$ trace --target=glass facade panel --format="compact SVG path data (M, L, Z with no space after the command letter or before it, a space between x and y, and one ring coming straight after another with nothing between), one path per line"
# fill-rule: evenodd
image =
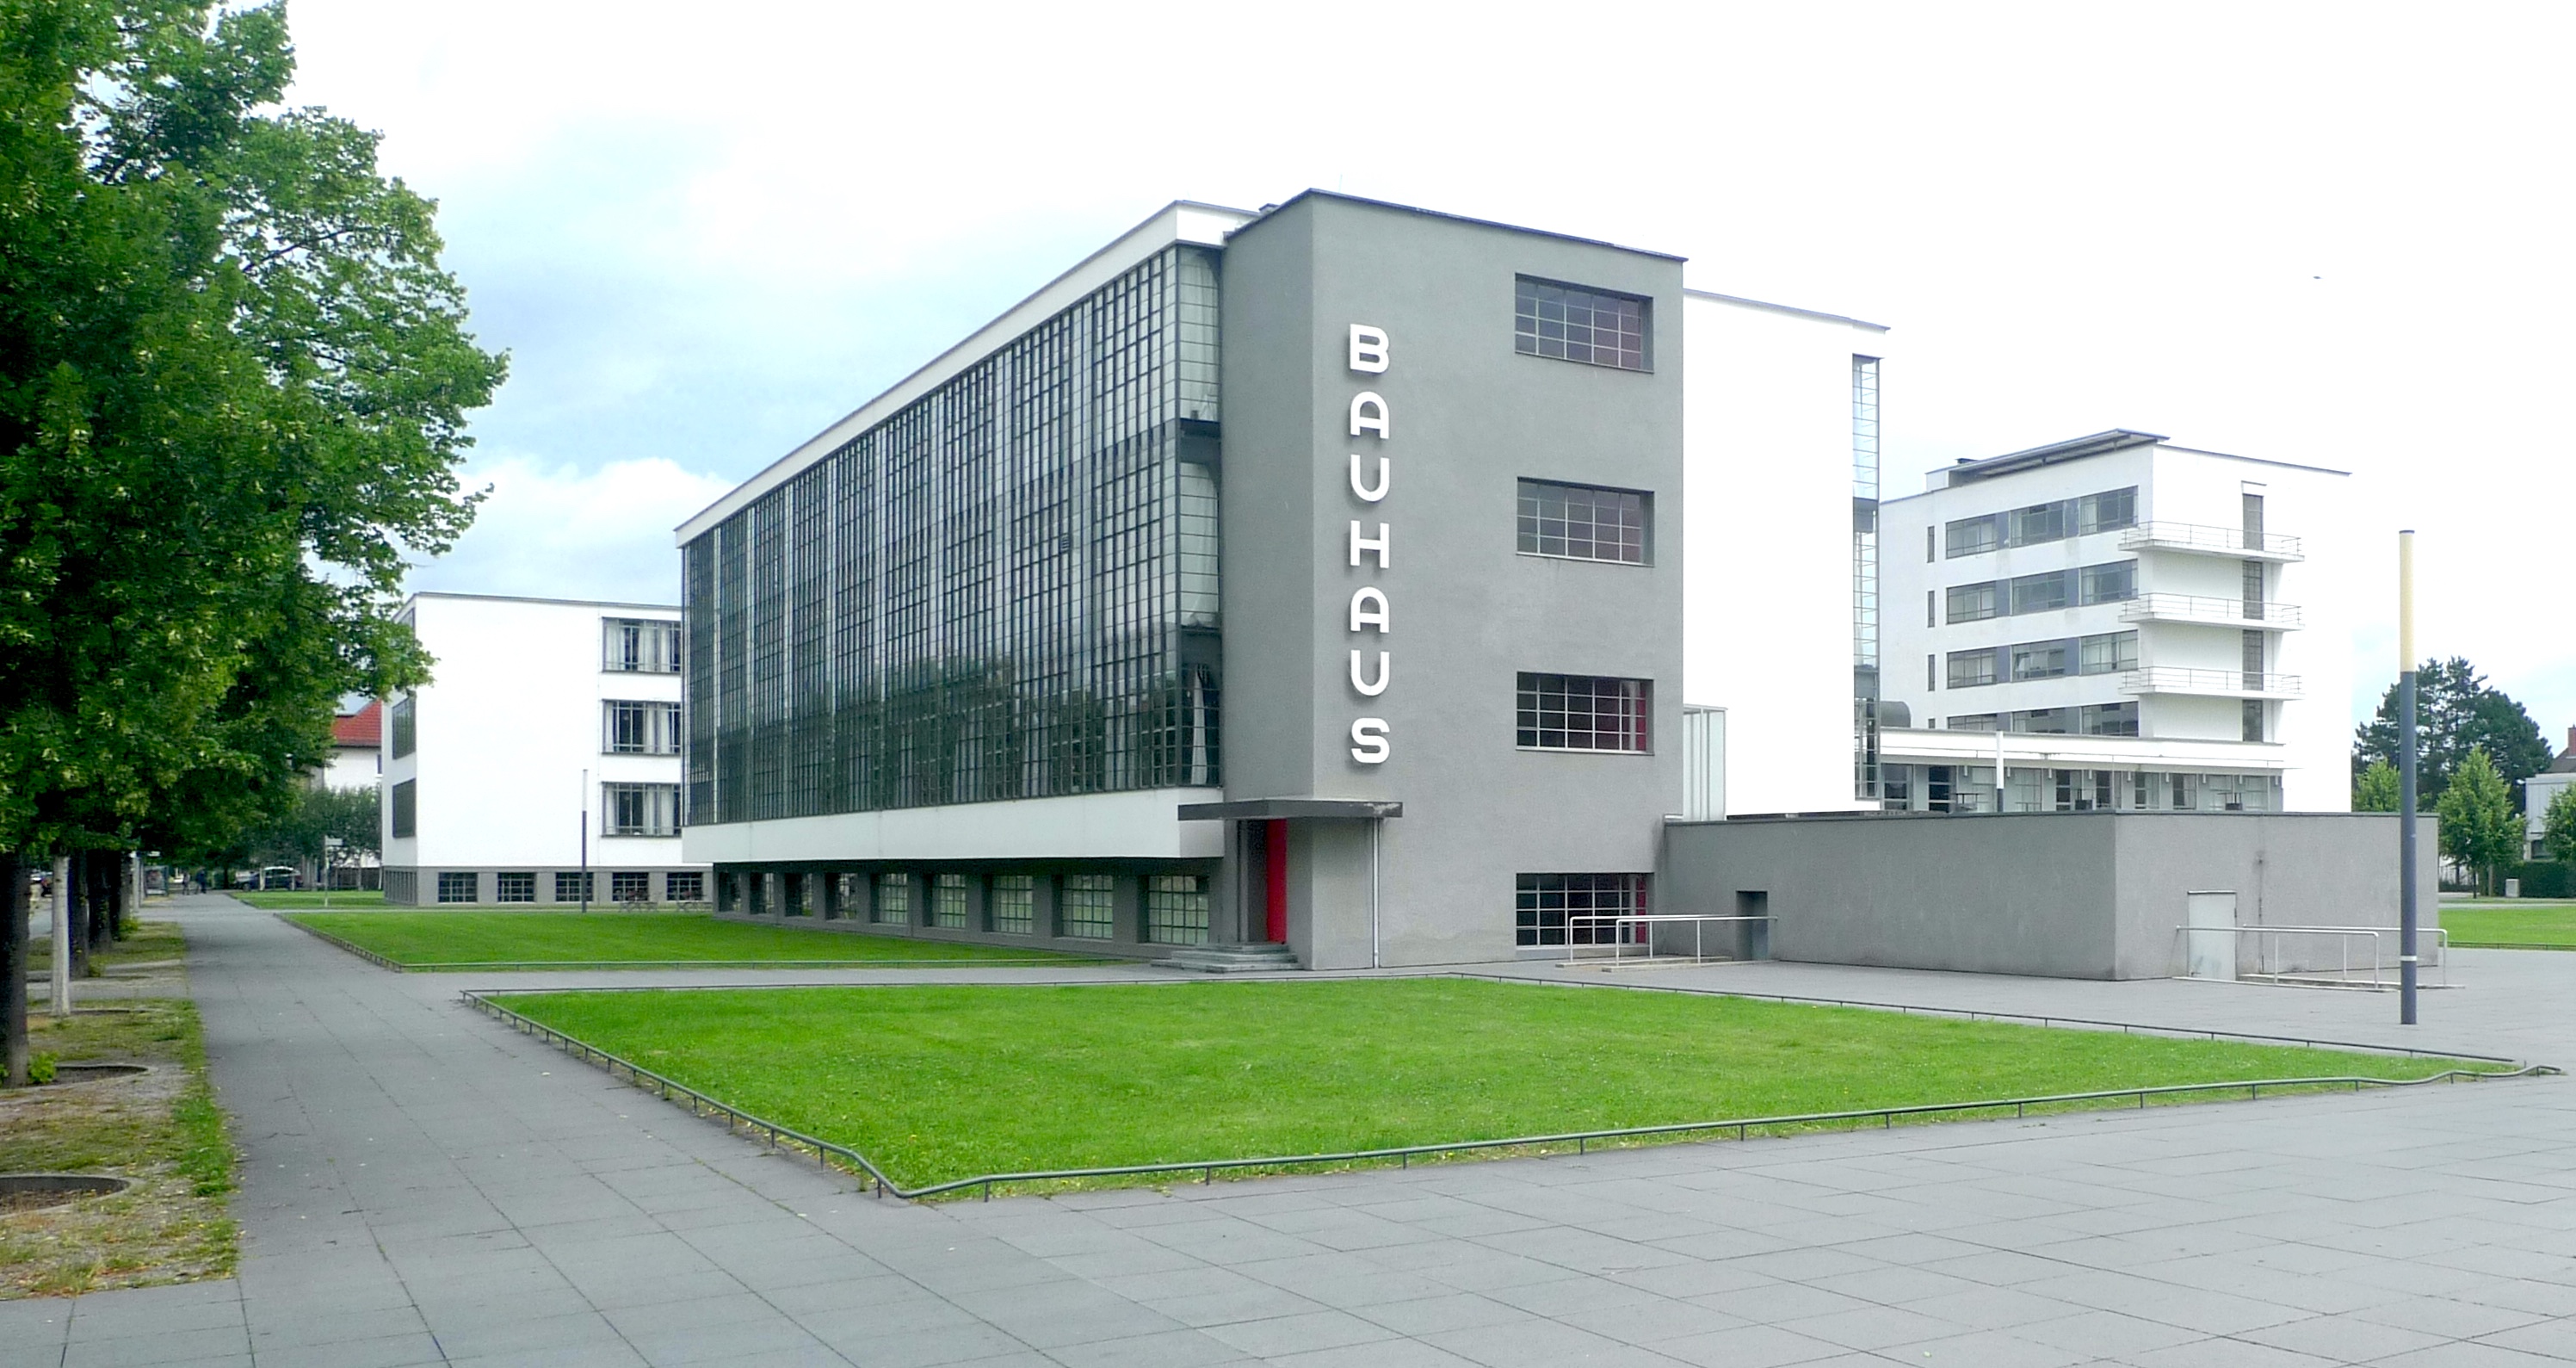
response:
M602 784L601 829L602 836L670 836L678 834L679 785L668 784L616 782Z
M676 872L665 875L666 899L673 903L702 901L704 897L704 874L699 872Z
M2130 600L2136 598L2136 561L2122 561L2083 567L2080 572L2081 602L2087 605Z
M417 781L408 779L392 784L388 797L390 836L394 838L411 838L417 835Z
M1520 353L1630 370L1649 369L1647 329L1651 309L1647 300L1524 277L1517 280L1515 348Z
M2079 639L2080 672L2087 675L2110 673L2139 669L2139 637L2135 630L2092 635Z
M1155 875L1148 878L1145 891L1146 940L1159 944L1198 945L1208 941L1210 902L1202 875Z
M1059 909L1059 932L1066 937L1094 939L1112 939L1115 929L1114 877L1109 875L1073 874L1064 876Z
M590 899L594 890L593 875L586 872L558 872L553 875L553 897L556 902L582 902Z
M685 560L689 820L710 823L1219 783L1216 299L1213 259L1199 248L1172 247L958 374L688 544Z
M992 877L990 891L990 929L998 933L1028 935L1035 933L1035 878L1025 874L1000 874Z
M1947 657L1947 688L1954 689L1983 686L1998 682L1998 651L1994 648L1979 648L1971 651L1950 652Z
M958 873L937 874L931 887L930 924L936 927L965 930L969 921L969 887L968 876Z
M437 877L437 902L442 903L472 903L478 900L478 876L471 872L442 872Z
M1518 551L1524 554L1637 564L1647 564L1647 541L1651 495L1525 479L1518 482Z
M416 752L416 696L406 696L393 704L390 710L391 730L391 754L393 758L403 758Z
M2015 644L2009 648L2011 678L2016 681L2056 678L2069 674L2073 663L2072 642L2063 640Z
M1518 674L1517 744L1524 748L1643 753L1648 750L1652 684L1644 680L1523 673Z
M2073 571L2052 571L2033 575L2017 577L2009 582L2010 612L2015 615L2064 608L2072 601Z
M610 897L613 902L651 902L651 874L647 872L613 872L611 876Z
M1583 874L1537 874L1516 876L1515 943L1522 946L1604 945L1642 942L1641 927L1619 925L1612 918L1622 915L1643 915L1647 909L1647 875L1640 873Z
M536 899L536 875L532 872L503 872L496 875L495 901L499 903L533 903Z
M872 922L909 926L911 920L910 891L910 880L908 876L897 873L880 874L877 883L877 896L870 910L868 920Z
M1999 616L2001 609L2002 585L1996 581L1950 587L1946 592L1947 621L1953 624L1986 620Z

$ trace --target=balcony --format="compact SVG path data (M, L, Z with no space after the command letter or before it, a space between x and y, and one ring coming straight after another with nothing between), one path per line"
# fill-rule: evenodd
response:
M2268 533L2249 536L2239 528L2160 521L2150 521L2124 530L2119 544L2122 550L2162 550L2273 562L2296 562L2304 559L2299 538Z
M2171 694L2263 699L2294 699L2301 696L2302 677L2274 672L2251 672L2183 667L2155 666L2128 672L2121 677L2120 690L2129 694Z
M2240 599L2165 593L2147 593L2125 603L2120 614L2122 621L2188 623L2287 630L2299 629L2303 624L2299 606L2274 602L2250 602Z

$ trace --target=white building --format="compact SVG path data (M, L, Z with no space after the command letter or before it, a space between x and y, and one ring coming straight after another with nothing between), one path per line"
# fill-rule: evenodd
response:
M403 613L434 661L432 682L388 701L383 760L384 886L388 902L406 904L551 904L584 902L584 873L591 902L698 902L706 897L704 866L684 863L680 849L681 613L670 605L581 602L422 592Z
M331 757L315 776L318 786L332 790L373 789L379 785L382 771L382 731L383 709L380 702L372 700L353 712L336 715L332 725L333 747Z
M1868 523L1878 495L1880 371L1887 352L1887 327L1836 315L1689 289L1682 302L1686 344L1683 535L1685 704L1723 712L1722 801L1684 800L1688 815L1830 811L1860 808L1851 769L1855 696L1869 688L1877 653L1876 535ZM1845 660L1854 667L1854 690L1840 688Z
M2547 808L2558 792L2576 785L2576 726L2570 726L2567 746L2547 768L2525 780L2524 791L2527 825L2526 858L2538 860L2550 857L2545 842Z
M2005 778L2000 810L2348 811L2349 634L2342 472L2182 448L2154 435L2118 430L1931 472L1927 491L1880 505L1884 664L1878 754L1885 807L1929 811L1997 811L1997 757Z

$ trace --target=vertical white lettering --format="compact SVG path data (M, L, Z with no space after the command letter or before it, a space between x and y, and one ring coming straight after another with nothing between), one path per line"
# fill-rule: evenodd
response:
M1356 762L1372 765L1384 763L1391 753L1388 737L1390 729L1385 719L1365 717L1353 720L1350 731L1351 740L1355 743L1350 752Z
M1381 634L1389 634L1391 610L1387 596L1375 586L1364 586L1354 592L1350 601L1349 630L1355 632L1371 627Z
M1359 436L1365 431L1372 431L1382 440L1390 436L1391 426L1388 406L1383 397L1372 391L1362 391L1351 400L1349 412L1349 436Z
M1361 522L1354 520L1349 523L1349 566L1360 567L1363 554L1374 554L1378 568L1383 569L1390 567L1390 546L1391 536L1388 524L1380 522L1375 540L1361 536Z
M1354 372L1375 374L1386 372L1389 364L1389 338L1384 330L1364 324L1352 324L1349 329L1348 350L1348 368Z
M1383 649L1377 652L1376 678L1372 681L1363 675L1363 652L1354 648L1349 654L1350 680L1355 691L1364 696L1374 697L1384 693L1391 678L1391 654Z
M1351 469L1350 479L1353 494L1365 502L1375 503L1385 498L1388 492L1391 478L1391 459L1383 455L1379 456L1376 481L1373 487L1364 482L1362 457L1358 452L1350 455Z

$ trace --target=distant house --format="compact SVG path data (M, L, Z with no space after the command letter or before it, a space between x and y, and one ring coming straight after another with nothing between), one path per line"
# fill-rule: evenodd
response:
M381 781L382 703L371 699L361 709L336 716L332 724L333 750L330 760L315 776L320 786L332 789L375 789Z
M2545 859L2548 853L2544 844L2546 811L2554 796L2561 790L2576 784L2576 726L2570 726L2567 746L2548 767L2525 780L2524 790L2527 826L2527 858Z

